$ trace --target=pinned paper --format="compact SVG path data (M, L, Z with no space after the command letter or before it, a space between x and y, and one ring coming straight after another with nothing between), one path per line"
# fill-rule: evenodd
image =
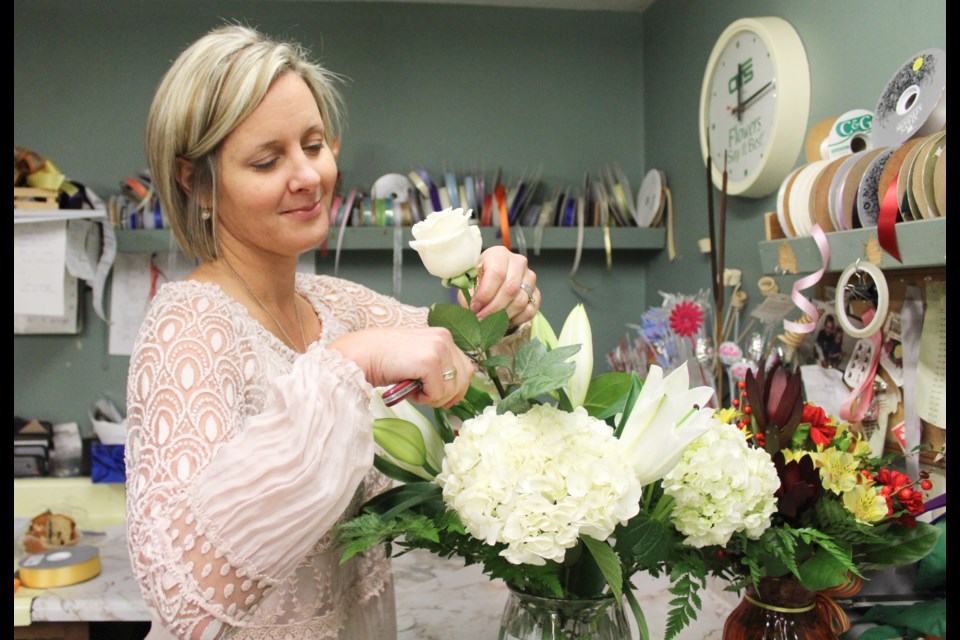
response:
M923 420L935 426L946 429L946 366L947 362L946 339L947 328L946 321L946 283L941 281L932 281L927 284L926 296L927 306L923 321L916 385L916 412Z

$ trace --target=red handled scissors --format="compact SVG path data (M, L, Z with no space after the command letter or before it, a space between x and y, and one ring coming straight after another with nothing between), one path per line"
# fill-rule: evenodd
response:
M422 382L419 380L410 380L408 379L396 384L382 394L382 397L386 406L391 407L400 402L412 394L418 392L422 387Z

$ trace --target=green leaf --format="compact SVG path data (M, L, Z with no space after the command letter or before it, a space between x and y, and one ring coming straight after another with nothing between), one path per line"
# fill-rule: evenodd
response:
M469 310L453 304L434 304L430 309L428 316L428 324L433 327L442 327L448 329L458 347L465 352L474 353L482 350L480 346L482 342L482 337L480 323L475 314Z
M512 370L513 360L509 355L503 354L497 354L489 357L483 360L482 365L487 371L501 367L506 367Z
M615 596L619 600L622 595L623 579L622 568L620 561L612 547L605 541L598 540L586 535L581 535L581 539L594 559Z
M904 632L910 632L910 637L916 634L924 634L941 638L946 638L946 598L942 598L903 606L893 606L877 605L868 610L861 620L867 622L883 623L894 626Z
M530 409L532 405L521 393L519 388L509 394L497 404L497 412L499 416L509 411L516 415L524 413Z
M626 582L624 592L637 624L640 640L649 640L650 636L648 627L644 613L640 604L632 590L629 582Z
M879 569L907 565L918 561L928 555L935 547L942 532L938 527L919 521L911 528L894 524L889 528L881 541L858 548L858 552L862 551L862 557L858 554L858 558L865 569Z
M624 405L633 383L633 376L627 373L617 372L609 372L596 376L590 383L583 405L589 415L602 420L622 412Z
M617 438L620 437L634 408L637 399L642 389L643 383L636 374L631 374L631 386L628 394L625 400L623 412L619 423L616 427L614 433Z
M814 591L822 590L845 583L848 579L849 558L846 563L828 552L819 552L798 567L801 582L805 588Z
M641 566L653 566L669 556L674 542L675 531L671 525L665 522L652 519L647 512L641 511L638 515L629 520L627 524L616 529L616 540L615 547L620 554Z
M520 394L526 399L533 399L557 389L561 388L575 371L575 364L565 361L580 350L581 345L572 345L556 348L548 352L538 340L532 340L519 349L514 364L515 373L522 381L520 388Z
M377 470L389 477L400 482L407 483L423 481L424 479L396 465L378 454L375 454L374 461L374 465Z
M485 351L497 344L502 340L509 328L509 318L505 309L503 309L480 320L481 339L479 345L480 350Z

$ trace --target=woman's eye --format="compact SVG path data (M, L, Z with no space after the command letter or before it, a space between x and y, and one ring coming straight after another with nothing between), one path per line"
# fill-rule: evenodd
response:
M260 171L265 171L270 169L274 167L277 161L275 158L269 160L258 162L251 163L251 165L255 170Z
M316 142L304 146L304 150L307 154L312 155L318 155L322 150L324 146L322 142Z

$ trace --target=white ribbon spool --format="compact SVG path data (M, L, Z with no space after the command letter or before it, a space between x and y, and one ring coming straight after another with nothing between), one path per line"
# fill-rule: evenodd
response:
M842 273L836 286L835 304L837 318L845 333L854 338L866 338L877 332L885 321L889 307L889 289L885 278L881 270L873 264L868 262L861 263L858 261L849 265ZM846 313L845 294L846 288L852 276L858 272L864 272L871 277L877 290L877 305L874 317L867 325L860 328L854 327Z

